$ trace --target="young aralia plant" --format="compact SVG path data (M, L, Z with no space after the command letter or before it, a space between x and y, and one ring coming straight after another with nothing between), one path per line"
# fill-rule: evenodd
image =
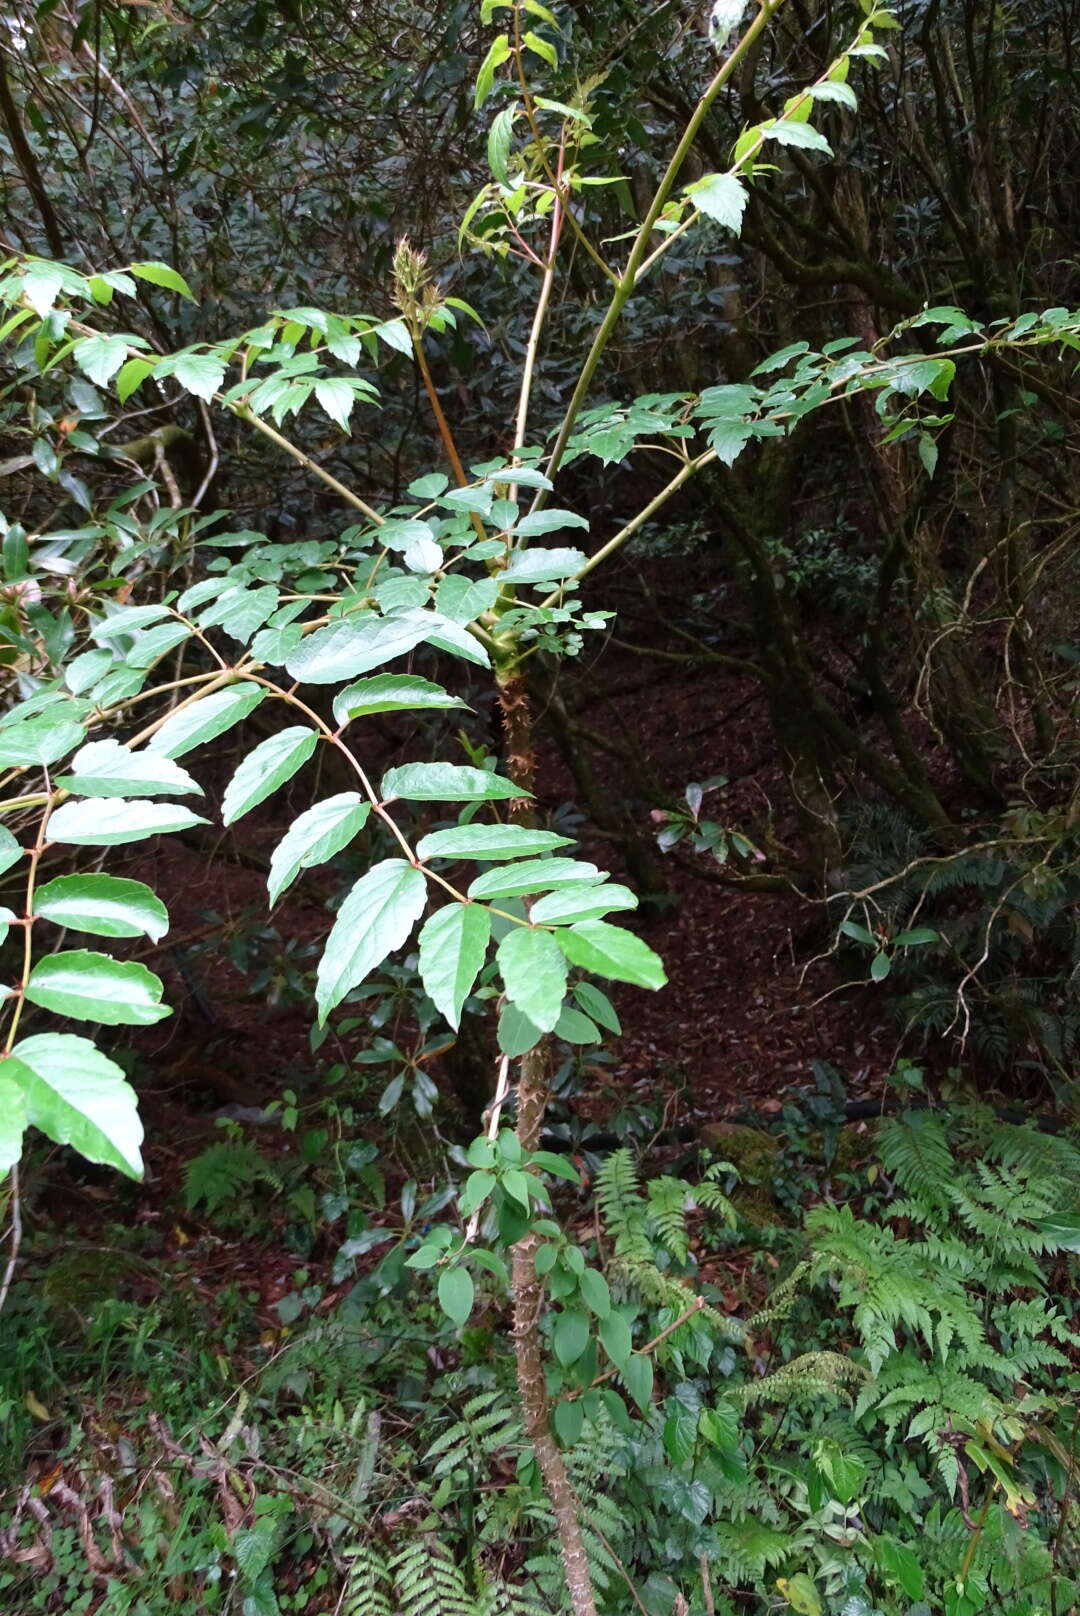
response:
M116 1062L67 1022L144 1027L168 1015L159 978L139 962L114 957L99 942L165 935L167 907L146 885L100 868L112 849L207 822L189 804L205 794L188 761L259 708L279 704L284 722L246 752L222 794L221 823L233 825L331 748L353 784L304 808L274 851L267 889L271 905L308 869L336 856L374 825L391 851L358 878L338 910L319 961L314 1005L320 1026L396 952L415 944L422 988L453 1030L481 973L495 968L500 1063L488 1135L472 1147L459 1227L436 1230L413 1261L437 1270L441 1306L459 1324L470 1316L476 1266L511 1284L522 1419L555 1520L574 1611L596 1608L576 1497L558 1442L574 1439L575 1399L549 1411L544 1320L550 1309L554 1359L583 1385L616 1376L642 1407L651 1393L651 1363L599 1274L561 1233L540 1175L574 1172L537 1148L547 1097L546 1039L596 1039L612 1008L593 978L655 990L665 983L661 960L635 933L608 917L634 910L635 895L537 821L533 727L523 670L532 655L570 653L605 616L582 607L577 585L624 545L700 470L733 462L754 440L792 432L805 414L869 391L894 437L909 437L929 468L933 442L919 412L926 397L938 425L958 359L1004 349L1079 344L1080 316L1058 309L980 324L953 307L924 310L871 352L851 340L786 346L742 382L584 409L606 349L630 296L673 244L704 217L737 235L749 186L769 183L768 150L789 145L828 160L832 150L810 115L855 105L851 68L884 55L874 32L896 26L887 10L868 5L848 47L822 76L737 140L729 169L680 185L683 162L709 109L783 2L767 0L707 84L618 268L588 235L590 112L532 89L538 67L560 77L560 25L539 0L483 1L482 19L499 27L476 81L476 107L498 99L487 145L492 177L467 210L461 236L485 252L524 257L539 276L510 451L466 469L428 367L424 341L473 311L441 291L424 257L403 241L394 259L393 319L290 307L235 338L162 355L113 320L142 284L193 297L179 272L155 261L92 274L39 258L12 255L0 268L1 336L24 375L42 386L72 369L125 405L140 389L226 411L289 455L336 495L350 521L312 588L305 546L268 581L241 533L234 565L134 604L110 584L81 590L53 617L37 603L27 534L11 526L4 543L9 648L22 693L0 726L0 764L7 775L0 862L22 875L22 910L2 915L17 942L0 1079L0 1165L15 1175L27 1127L133 1177L142 1171L135 1095ZM412 482L402 503L385 509L333 476L280 429L314 405L346 433L353 410L378 400L376 383L355 368L387 351L413 355L440 435L447 465ZM365 720L392 711L452 713L464 705L439 670L457 659L489 674L502 714L504 769L416 758L373 779L365 763ZM610 297L550 445L530 442L532 388L564 245L572 236L607 283ZM554 502L560 470L582 455L618 464L643 440L673 453L679 469L617 532L585 551L586 518ZM191 544L228 545L209 517L172 512ZM909 326L935 330L935 351L900 352L896 339ZM410 816L416 803L458 821L417 837ZM73 849L93 849L94 870L49 870ZM55 448L35 457L48 478L63 476ZM500 1125L513 1086L517 1131ZM510 1251L509 1268L480 1235ZM67 931L96 945L67 947Z

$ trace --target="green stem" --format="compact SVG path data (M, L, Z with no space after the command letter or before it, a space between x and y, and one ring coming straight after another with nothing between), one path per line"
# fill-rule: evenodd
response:
M552 479L560 464L599 363L624 309L638 282L638 273L646 259L649 239L669 197L704 120L717 96L785 0L762 0L760 11L705 90L688 122L635 238L623 273L617 282L610 304L585 360L546 468L548 477ZM543 489L533 504L539 509L546 502Z

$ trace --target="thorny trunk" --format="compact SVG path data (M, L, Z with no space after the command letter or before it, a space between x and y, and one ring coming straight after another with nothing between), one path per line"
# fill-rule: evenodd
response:
M545 1289L534 1268L538 1237L530 1232L514 1246L512 1254L513 1332L518 1385L525 1430L533 1448L540 1474L553 1512L574 1616L597 1616L587 1554L580 1527L578 1500L552 1430L541 1334ZM530 790L535 776L532 719L524 681L514 672L500 684L499 698L504 730L507 775L517 784ZM517 1093L517 1136L526 1151L538 1149L548 1095L548 1054L545 1041L520 1059ZM522 798L513 800L512 811L519 823L531 818L531 798Z

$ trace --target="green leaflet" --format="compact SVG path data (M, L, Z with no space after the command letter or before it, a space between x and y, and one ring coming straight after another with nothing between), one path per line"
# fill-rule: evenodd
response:
M486 861L491 860L521 858L549 852L558 847L572 845L571 839L552 832L530 829L514 825L492 825L470 824L433 832L423 837L417 845L417 855L423 859L439 857Z
M439 582L435 598L436 609L443 616L455 624L462 625L472 622L493 606L499 594L499 582L492 577L474 580L455 573L450 573Z
M560 1312L556 1320L553 1336L553 1349L558 1362L564 1367L568 1367L577 1361L585 1351L588 1344L590 1331L588 1315L580 1308L568 1308Z
M186 352L166 361L167 372L160 363L154 368L157 374L171 373L185 390L209 403L224 381L226 367L224 361L212 353L200 353Z
M196 301L186 280L181 274L170 266L160 261L146 261L130 265L130 271L132 275L149 283L172 291L192 302Z
M104 676L113 665L114 659L112 651L103 648L84 652L74 658L67 666L64 673L64 679L67 686L76 696L88 690Z
M124 659L127 666L137 670L147 669L176 646L191 636L191 630L184 623L164 623L137 636L135 644Z
M620 1374L627 1391L642 1413L647 1413L651 1406L654 1378L653 1360L646 1355L631 1355L620 1368Z
M555 932L554 937L569 961L587 971L611 979L650 989L660 989L667 981L661 960L652 949L633 933L600 920L589 920Z
M138 800L132 801L93 797L79 801L63 803L51 816L48 827L49 841L68 845L99 846L123 845L163 833L179 831L208 821L177 805Z
M607 1317L601 1319L598 1331L605 1352L620 1371L624 1371L632 1350L632 1337L630 1327L621 1314L611 1311Z
M136 1098L120 1067L101 1053L88 1039L72 1034L44 1034L18 1042L4 1068L4 1076L15 1081L23 1093L27 1121L59 1144L69 1144L90 1161L109 1165L136 1179L143 1173L140 1151L143 1132L138 1116Z
M493 89L495 71L511 56L511 48L506 34L500 34L494 39L488 49L477 76L474 95L474 110L479 110Z
M326 861L340 851L363 829L370 812L370 804L357 793L346 792L316 804L296 819L272 855L268 883L269 900L272 906L302 870Z
M286 660L286 670L294 678L308 684L338 683L375 668L408 652L424 641L433 623L432 614L417 609L385 617L370 611L359 611L342 620L328 624L308 635Z
M551 933L529 927L515 927L502 939L497 951L497 960L507 996L520 1012L543 1033L553 1030L561 1014L567 979L567 961Z
M274 667L283 666L287 658L302 642L302 630L298 624L290 623L277 627L269 626L259 631L251 641L251 652L256 661Z
M611 1312L611 1299L608 1283L604 1275L598 1269L586 1268L580 1276L579 1285L582 1296L590 1310L599 1318L607 1318Z
M32 1003L57 1014L109 1025L152 1025L170 1014L170 1009L160 1003L162 985L159 978L136 961L122 962L91 950L72 950L45 956L34 965L26 985L26 997Z
M531 919L538 924L568 924L601 917L612 910L637 909L637 896L626 887L616 883L602 882L598 884L574 884L563 887L538 900L531 910Z
M152 373L153 365L142 358L129 358L121 368L116 377L116 390L119 401L123 404Z
M390 518L379 527L377 537L379 544L396 552L403 553L417 542L433 539L433 528L426 522L419 518L405 518Z
M620 1035L622 1030L618 1017L608 997L592 984L583 981L575 984L573 992L575 998L587 1016L616 1035Z
M621 926L611 926L603 920L586 920L574 927L557 930L553 936L569 962L598 976L606 976L616 983L630 983L635 987L663 987L667 980L660 956L631 931L622 931Z
M198 621L201 628L220 626L225 633L242 644L246 644L276 610L279 600L278 591L271 585L250 589L239 585L223 590L215 601L201 613Z
M425 575L434 573L442 564L443 554L439 545L428 535L413 542L404 552L403 559L405 566L412 572Z
M128 344L124 336L120 335L107 336L95 335L76 342L72 351L72 357L89 380L101 386L107 385L112 376L121 368L126 359Z
M490 659L485 648L466 628L439 613L431 612L432 625L425 637L427 644L480 666L490 667Z
M335 697L333 709L335 718L339 724L366 715L396 710L465 708L466 703L451 695L436 683L417 676L385 674L359 681L349 686Z
M467 893L473 899L492 899L526 895L537 892L546 892L562 886L585 886L603 881L605 875L592 863L563 858L541 858L527 862L485 871L471 882Z
M23 1136L27 1122L25 1094L23 1087L10 1076L0 1076L0 1176L18 1162L21 1154Z
M319 739L317 731L304 726L293 726L265 739L240 764L226 788L222 803L223 825L230 825L268 797L295 774L312 755Z
M806 122L798 122L787 119L771 120L760 128L765 139L770 139L782 144L821 152L828 156L833 155L832 147L821 133Z
M440 763L415 763L389 769L380 783L383 801L399 798L415 801L472 801L495 800L532 796L527 791L502 777L478 768Z
M460 1265L444 1269L440 1275L437 1289L440 1306L453 1323L463 1326L472 1311L475 1291L474 1282L470 1273L464 1266Z
M177 709L148 743L147 750L174 759L215 738L243 719L265 698L266 690L250 681L242 681L205 696L188 707Z
M111 738L87 743L74 756L71 765L73 774L59 776L56 783L65 789L84 796L113 797L139 797L160 794L167 795L202 794L202 789L192 777L169 757L144 750L132 752L118 741Z
M548 506L528 513L515 522L515 531L517 535L532 538L567 528L589 529L588 518L567 510ZM554 550L534 553L550 556L581 554L581 552Z
M479 905L454 902L430 915L419 935L419 970L425 991L455 1031L459 1028L462 1005L470 992L484 963L491 930L491 918L487 909Z
M40 716L23 719L5 726L0 732L0 767L29 767L35 765L48 766L72 751L84 738L84 731L81 725L60 717L46 714Z
M426 898L426 881L422 872L401 859L387 859L374 867L354 885L341 907L318 967L316 994L320 1025L348 992L359 985L393 950L405 943L422 911Z
M163 604L141 606L122 607L104 617L94 625L89 636L92 640L102 642L116 639L120 635L132 634L153 625L170 616L170 608Z
M514 1059L537 1046L543 1036L542 1030L535 1026L513 1003L505 1003L500 1013L497 1038L500 1052Z
M747 191L736 175L725 173L714 173L706 175L686 187L685 194L692 204L706 215L732 231L737 237L741 234L742 220L747 201Z
M10 830L0 825L0 874L4 873L14 865L22 855L23 849Z
M501 581L521 583L543 583L571 577L576 574L586 565L588 558L582 551L575 549L545 549L537 548L514 553L513 561L500 575Z
M64 284L63 270L57 265L41 260L31 260L26 266L22 282L22 290L27 300L42 320L48 314Z
M556 1036L567 1042L575 1044L587 1044L601 1042L601 1035L596 1026L584 1013L570 1006L564 1006L554 1029Z
M130 937L144 935L156 942L168 931L167 909L149 887L140 882L104 874L89 873L60 876L37 890L34 901L34 914L56 924L104 937Z

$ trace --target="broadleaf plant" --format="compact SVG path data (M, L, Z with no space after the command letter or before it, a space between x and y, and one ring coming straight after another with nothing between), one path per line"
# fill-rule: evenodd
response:
M188 397L254 431L322 483L347 522L335 551L340 570L312 586L254 575L244 564L260 536L214 533L215 546L236 540L239 559L182 591L132 606L104 585L79 597L73 651L33 645L17 702L0 725L0 759L11 793L0 805L19 833L0 836L0 864L25 870L23 913L6 919L23 941L20 975L7 994L8 1023L0 1082L0 1168L15 1171L26 1127L134 1177L142 1171L136 1097L118 1065L89 1039L41 1019L146 1026L166 1015L161 982L144 964L89 947L57 948L60 927L117 940L165 935L166 908L147 886L100 870L51 873L69 849L119 849L211 822L174 798L202 795L199 752L231 731L244 752L219 805L226 827L284 788L304 804L271 854L267 899L274 904L307 870L377 839L378 853L341 901L318 962L314 1007L321 1026L395 956L416 948L422 988L454 1033L478 984L498 1014L488 1133L472 1150L459 1227L433 1229L414 1265L437 1270L436 1293L447 1317L464 1326L477 1296L471 1263L495 1279L509 1271L522 1419L554 1519L575 1616L595 1616L595 1598L577 1498L558 1442L579 1416L550 1413L543 1319L554 1308L551 1342L558 1369L581 1377L575 1395L611 1373L640 1409L652 1398L653 1361L576 1247L562 1243L543 1175L561 1174L539 1144L548 1099L550 1038L586 1044L620 1023L597 979L653 991L665 986L664 965L642 936L606 916L635 907L635 896L543 824L528 673L532 657L573 653L606 616L583 608L577 588L706 467L732 464L762 439L793 433L806 415L866 394L887 423L912 422L927 398L936 412L965 356L1078 345L1080 316L1057 310L979 325L944 309L909 322L941 325L949 344L933 354L899 348L903 327L870 352L853 345L790 343L741 382L586 409L603 358L632 294L678 241L705 218L738 235L751 189L772 184L774 148L792 148L807 165L829 160L833 149L808 118L831 100L853 107L849 73L893 20L884 8L862 15L850 44L819 78L738 138L728 167L677 189L694 134L783 4L766 0L710 78L617 267L591 238L582 188L606 176L586 174L588 114L533 86L563 76L560 25L536 0L484 1L482 23L507 10L474 85L477 109L498 98L488 149L493 177L466 211L461 240L487 252L497 243L532 265L539 278L510 439L497 459L467 471L428 366L425 344L473 311L444 292L424 256L402 240L393 259L393 319L293 308L236 337L162 354L102 319L129 305L140 281L192 298L181 271L153 259L98 275L19 253L0 264L5 340L40 370L75 371L116 399ZM406 354L413 360L441 442L444 463L412 482L401 504L387 509L343 483L281 430L296 416L324 415L344 431L379 391L356 364ZM502 760L463 761L450 734L374 779L366 766L368 722L382 713L452 713L465 704L441 683L413 671L414 660L450 680L455 661L483 671L501 717ZM607 301L549 444L532 441L532 386L553 291L572 246L602 279ZM612 535L595 536L558 481L575 458L619 463L646 441L676 458L678 471ZM351 788L321 798L319 764L332 751ZM183 644L193 670L171 679L169 657ZM257 710L262 738L251 744L245 723Z

